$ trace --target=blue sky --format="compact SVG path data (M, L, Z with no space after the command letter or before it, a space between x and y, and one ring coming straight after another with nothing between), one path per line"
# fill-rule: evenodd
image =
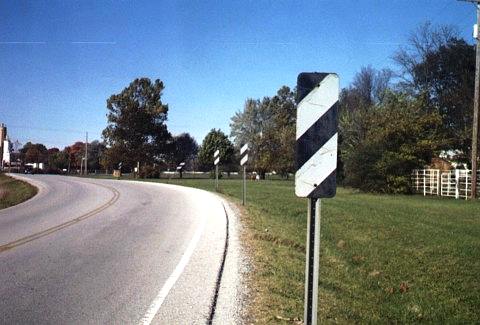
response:
M305 71L337 72L341 79L341 87L347 86L362 66L371 65L376 68L394 67L391 56L407 39L410 31L425 21L457 26L462 36L470 42L472 25L475 21L474 5L453 0L287 1L278 0L234 1L45 1L0 1L0 122L6 123L11 137L23 143L31 141L61 148L83 138L86 130L93 139L98 139L106 123L106 99L112 94L119 92L137 77L159 78L165 82L163 101L169 104L168 128L174 134L189 132L200 142L211 128L220 128L228 134L230 117L243 107L245 99L274 95L283 84L294 87L298 73Z

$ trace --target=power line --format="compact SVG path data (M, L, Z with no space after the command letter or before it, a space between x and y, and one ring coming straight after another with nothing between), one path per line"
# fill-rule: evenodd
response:
M56 128L50 128L34 127L25 125L11 124L7 124L8 128L19 129L25 129L41 131L52 132L58 132L73 133L84 134L85 130L68 129ZM100 135L101 137L101 132L92 132L88 131L92 134Z
M82 136L85 132L85 128L84 130L71 129L55 128L50 128L34 127L27 125L12 124L8 124L9 129L10 128L17 129L22 129L33 130L51 132L60 132L82 134ZM191 126L192 125L182 124L172 124L168 122L164 124L168 126L166 127L185 128L190 128ZM89 134L101 137L102 136L102 132L93 132L90 130L88 130Z

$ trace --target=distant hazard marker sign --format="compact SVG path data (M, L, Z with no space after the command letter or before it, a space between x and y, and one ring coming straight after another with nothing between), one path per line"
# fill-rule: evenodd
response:
M241 148L240 153L242 156L248 149L248 143L244 144Z
M241 159L240 164L241 166L245 165L245 164L248 160L248 154L247 154Z
M218 176L219 174L218 165L220 161L220 156L219 158L220 151L217 149L214 153L214 155L213 155L215 159L214 158L215 172L215 188L217 192L218 190Z
M243 166L243 182L242 201L242 205L245 205L246 203L246 164L248 161L248 157L249 145L250 144L246 143L241 147L240 152L240 156L242 157L240 161L240 165Z
M336 74L328 73L302 73L298 76L297 87L297 102L296 149L296 161L295 190L296 195L300 197L319 198L329 198L336 195L336 179L338 130L338 115L339 79Z

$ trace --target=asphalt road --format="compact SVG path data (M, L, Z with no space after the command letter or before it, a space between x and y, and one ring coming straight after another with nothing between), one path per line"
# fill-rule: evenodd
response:
M226 242L226 216L222 201L212 194L199 190L164 184L78 178L61 176L29 175L27 179L41 189L33 199L16 206L0 211L0 322L4 324L185 324L206 324L209 319Z

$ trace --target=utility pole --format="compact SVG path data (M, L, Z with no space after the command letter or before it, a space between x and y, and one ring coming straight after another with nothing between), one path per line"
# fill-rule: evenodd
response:
M474 30L474 36L476 39L476 63L475 78L474 101L474 111L472 125L472 149L471 162L472 166L471 189L471 198L475 200L477 193L477 168L478 146L478 130L479 108L480 77L480 39L478 33L478 26L480 26L480 0L459 0L461 1L470 2L476 4L477 22L476 27Z
M472 127L472 185L471 198L474 199L476 198L477 190L477 170L478 130L479 103L480 79L480 40L477 34L476 37L476 65L475 78L474 111ZM476 1L477 13L477 29L480 24L480 1Z
M89 174L88 173L88 132L86 132L86 136L85 149L85 175Z

